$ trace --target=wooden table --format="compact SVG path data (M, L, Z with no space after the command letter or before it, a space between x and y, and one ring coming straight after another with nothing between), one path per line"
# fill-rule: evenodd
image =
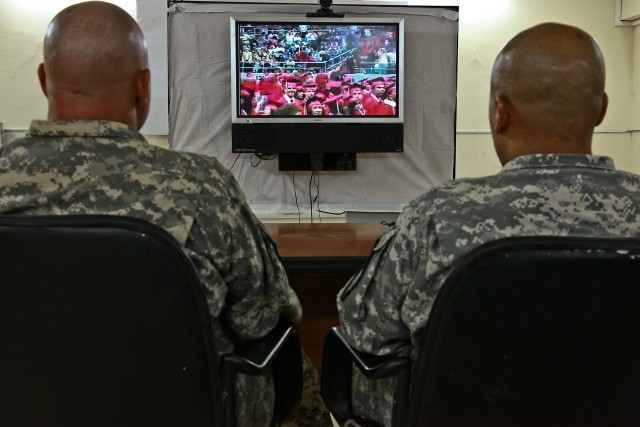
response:
M350 277L359 270L369 256L377 238L386 230L387 226L376 223L342 223L304 224L292 223L280 224L266 223L265 227L276 243L291 285L298 295L303 308L304 318L297 328L303 346L316 367L320 372L322 353L322 346L327 332L331 327L339 324L336 302L337 293Z

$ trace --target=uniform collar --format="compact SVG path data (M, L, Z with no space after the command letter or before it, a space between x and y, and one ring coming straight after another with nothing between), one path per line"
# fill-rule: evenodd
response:
M140 133L134 128L125 124L117 122L102 120L33 120L28 131L28 135L35 136L60 136L93 137L124 138L129 139L133 138L140 139L144 139Z
M610 157L604 156L577 154L532 154L518 157L510 161L503 166L501 172L529 168L553 168L580 167L597 169L614 170L615 168L613 160Z

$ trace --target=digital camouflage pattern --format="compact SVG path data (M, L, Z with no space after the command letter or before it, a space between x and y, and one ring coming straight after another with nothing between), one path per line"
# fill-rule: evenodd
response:
M140 133L124 124L106 121L42 121L34 120L26 136L3 146L0 151L0 214L109 214L133 216L155 223L168 231L184 246L197 268L207 297L216 344L220 354L232 351L236 342L254 339L265 335L272 329L281 314L295 322L301 320L302 312L298 298L291 288L273 242L247 205L242 192L232 175L214 158L192 153L178 153L149 144ZM238 425L252 426L267 425L272 413L273 391L269 376L259 378L240 376L237 381ZM322 405L315 402L315 407L300 408L319 411L319 419L327 419Z
M453 263L473 248L485 242L514 235L627 236L640 236L640 176L615 170L611 159L607 157L567 154L523 156L508 162L498 174L481 178L452 180L430 189L407 206L394 225L379 239L366 266L348 282L338 295L337 302L343 331L352 345L359 350L379 355L394 354L411 356L415 361L418 333L425 327L432 304ZM361 415L390 425L395 383L390 380L369 382L356 373L354 380L354 409Z

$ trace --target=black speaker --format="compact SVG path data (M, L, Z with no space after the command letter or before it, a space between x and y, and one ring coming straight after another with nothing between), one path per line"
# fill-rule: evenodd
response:
M277 139L275 129L267 127L255 126L232 126L232 152L237 153L275 153L276 151L275 143Z
M382 141L383 145L389 148L390 150L401 151L403 146L401 139L403 137L402 132L398 132L397 130L386 130L382 137Z
M362 151L377 152L403 152L403 125L383 124L374 127L368 126L361 128L361 140L368 146Z
M278 159L279 171L356 171L356 153L312 153L310 154L279 154Z
M251 146L253 142L253 137L251 133L246 131L244 132L240 132L237 138L238 140L236 145L240 148L247 148Z
M237 153L261 153L265 154L300 153L344 153L373 152L403 152L403 124L391 123L261 123L248 125L242 124L232 124L232 152Z

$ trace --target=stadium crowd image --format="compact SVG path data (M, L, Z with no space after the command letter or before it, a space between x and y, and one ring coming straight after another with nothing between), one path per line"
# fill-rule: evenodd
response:
M398 116L396 84L398 77L396 64L398 51L397 26L378 23L347 24L247 23L239 22L237 33L240 95L238 115L247 116L267 115L308 116Z

